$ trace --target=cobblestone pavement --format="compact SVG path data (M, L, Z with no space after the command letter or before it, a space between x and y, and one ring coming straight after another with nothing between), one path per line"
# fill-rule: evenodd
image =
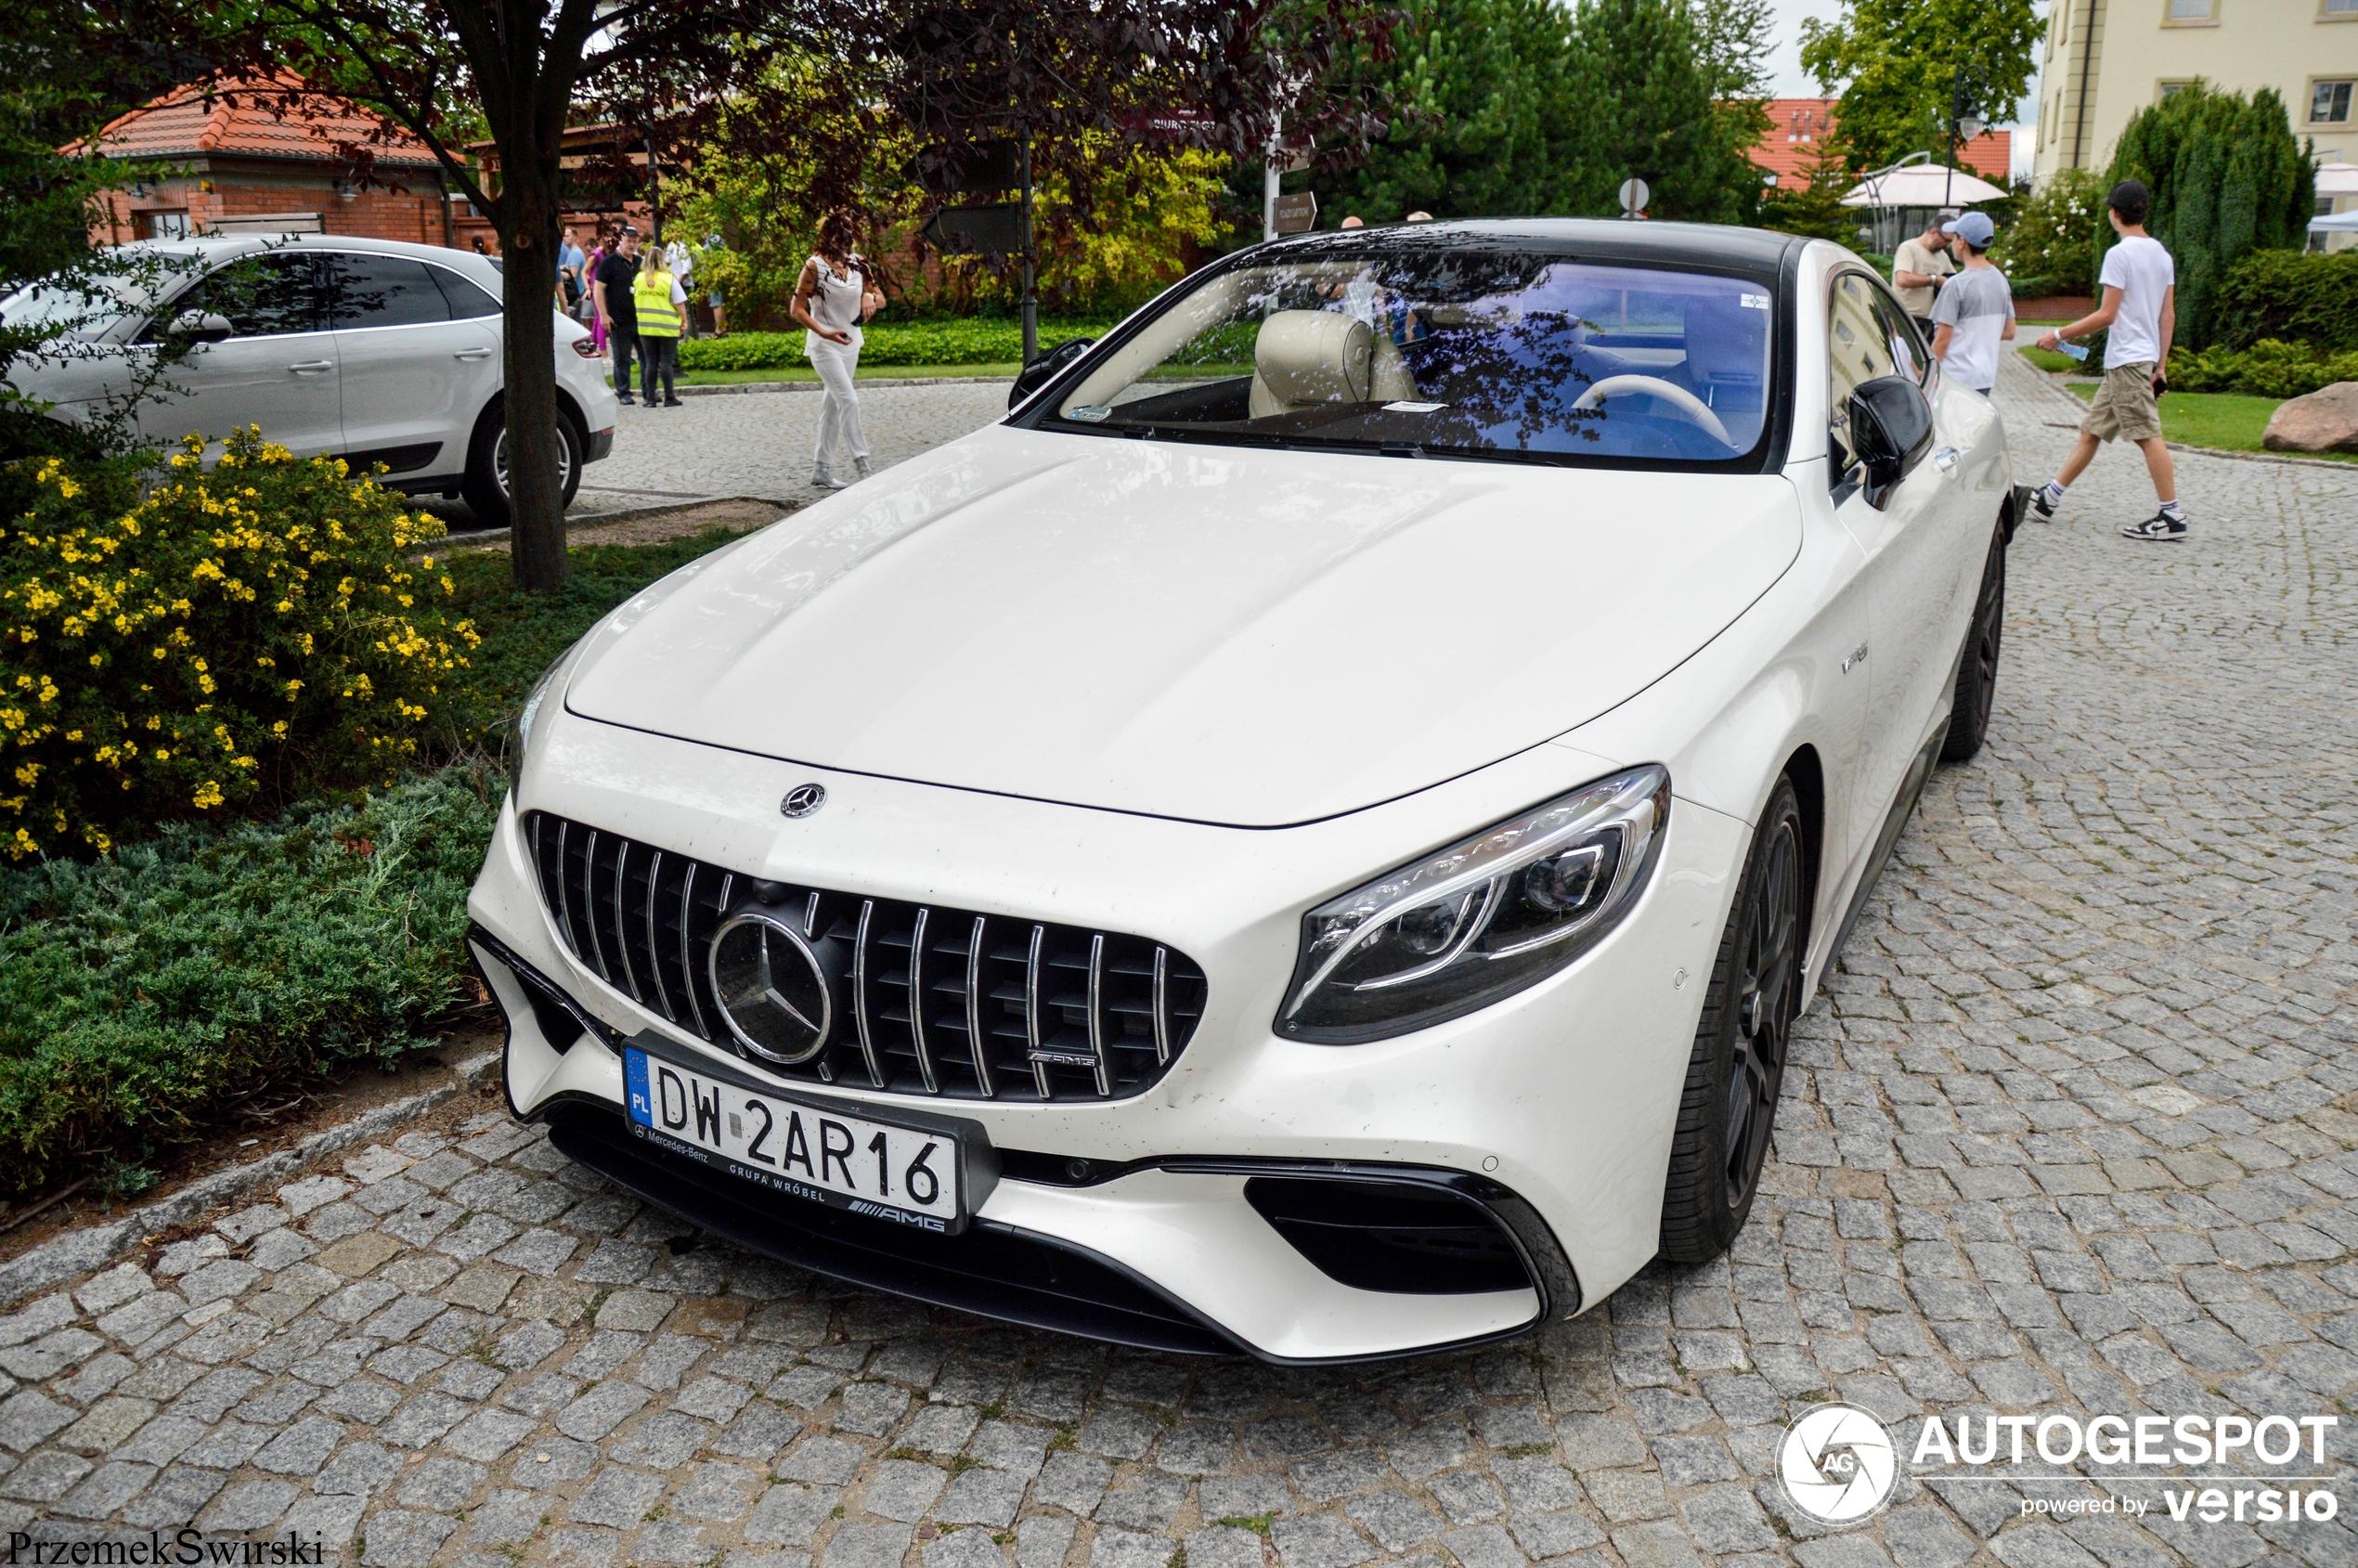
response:
M2180 469L2196 531L2182 546L2131 545L2111 530L2149 505L2138 463L2109 450L2055 525L2027 525L2016 545L2000 715L1982 759L1941 772L1830 990L1805 1020L1764 1200L1730 1260L1687 1272L1652 1271L1576 1322L1483 1353L1336 1371L1178 1361L979 1325L817 1280L693 1239L498 1116L366 1150L186 1239L0 1317L0 1527L66 1536L168 1529L324 1535L372 1568L676 1565L727 1568L1329 1568L1779 1562L1825 1568L2269 1563L2358 1560L2344 1523L2172 1522L2155 1485L1910 1479L1866 1529L1829 1536L1793 1513L1775 1477L1775 1445L1800 1404L1838 1395L1898 1424L1906 1456L1923 1412L2336 1412L2358 1379L2358 1122L2353 1041L2352 628L2358 625L2352 474L2191 457ZM2068 439L2054 393L2010 381L2004 393L2027 479L2042 478ZM712 399L682 418L789 432L811 398ZM2099 1498L2115 1490L2154 1504L2146 1517L2019 1518L2024 1498ZM965 404L875 395L873 409L905 403L953 425Z

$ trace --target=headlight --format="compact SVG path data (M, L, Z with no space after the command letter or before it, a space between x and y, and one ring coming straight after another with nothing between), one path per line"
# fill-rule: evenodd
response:
M512 788L521 777L538 710L547 698L563 691L563 679L577 654L587 640L586 635L561 655L535 680L510 723L506 744L506 765Z
M1664 767L1649 765L1604 779L1517 816L1309 912L1293 984L1276 1022L1282 1036L1308 1041L1350 1044L1395 1036L1459 1017L1535 983L1575 959L1614 927L1635 903L1657 860L1670 804L1670 780Z

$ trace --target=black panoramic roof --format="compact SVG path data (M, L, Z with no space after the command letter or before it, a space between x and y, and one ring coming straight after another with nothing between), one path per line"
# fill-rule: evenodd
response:
M1788 251L1807 241L1795 236L1761 229L1716 225L1582 218L1519 218L1436 221L1301 235L1253 247L1256 260L1305 259L1325 252L1484 245L1561 249L1588 258L1657 264L1680 264L1773 273Z

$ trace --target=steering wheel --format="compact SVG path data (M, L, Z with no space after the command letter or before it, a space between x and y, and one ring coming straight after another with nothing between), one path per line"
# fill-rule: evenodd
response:
M1608 395L1627 392L1641 392L1670 403L1678 412L1729 447L1736 446L1723 423L1707 405L1685 389L1660 378L1639 374L1620 374L1594 383L1572 405L1576 411L1593 408Z

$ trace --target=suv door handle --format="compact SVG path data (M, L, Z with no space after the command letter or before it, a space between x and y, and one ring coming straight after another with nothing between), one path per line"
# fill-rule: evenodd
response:
M461 361L474 361L489 357L495 351L487 347L475 347L458 351L454 355L455 358Z
M298 374L310 374L329 371L334 369L334 362L330 360L319 360L291 364L288 368L292 372Z
M1944 446L1937 448L1932 455L1935 464L1942 473L1947 473L1954 471L1960 457L1959 451L1954 447Z

